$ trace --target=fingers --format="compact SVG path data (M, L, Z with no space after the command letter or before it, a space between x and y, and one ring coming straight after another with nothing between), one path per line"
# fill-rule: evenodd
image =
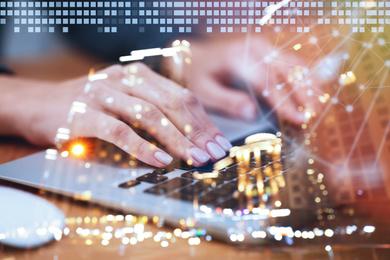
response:
M179 158L196 166L199 166L207 162L211 158L208 154L200 149L183 135L176 127L156 106L138 98L128 96L120 92L112 90L110 94L112 102L108 103L104 99L100 99L100 105L106 110L120 117L125 121L135 126L145 130L155 137L158 141Z
M298 106L297 105L291 97L293 93L293 90L279 90L277 89L267 95L267 100L271 106L276 112L279 115L283 118L288 119L293 123L298 125L304 123L305 119L303 113L298 110Z
M135 64L125 67L113 66L97 73L105 74L107 80L95 81L88 90L89 106L95 110L99 110L107 114L117 117L134 126L146 130L151 134L163 145L174 154L180 158L196 166L200 166L211 159L216 160L225 156L227 150L231 149L231 144L211 121L198 101L191 93L169 80L156 74L142 64Z
M193 143L204 151L208 152L212 159L216 160L225 156L225 152L231 148L231 145L210 119L206 120L207 116L199 102L191 92L183 88L161 76L155 74L141 66L137 66L138 75L138 79L144 79L142 86L131 86L125 90L129 94L140 98L153 104L164 113L177 128L184 135ZM130 70L135 67L129 67Z
M264 96L269 104L278 115L284 118L289 120L295 124L302 124L304 121L304 116L298 109L299 106L294 99L293 96L295 93L287 80L287 76L288 70L286 69L282 72L277 70L281 69L270 68L271 73L263 74L263 78L259 77L250 77L250 83L253 87L256 93L260 95Z
M257 107L255 103L248 93L243 91L227 87L212 77L204 77L192 83L193 88L195 92L195 90L201 101L205 106L211 109L233 117L240 118L246 120L253 120L257 115Z
M160 149L140 137L127 125L121 121L116 119L101 112L90 109L84 114L78 114L73 118L72 127L73 135L81 136L94 137L104 140L113 144L142 161L150 165L158 167L164 167L170 164L173 159L172 157Z
M202 122L205 129L207 129L210 134L215 140L225 151L229 151L232 147L231 143L222 135L220 131L215 125L207 114L200 102L196 101L197 102L189 102L188 106L189 110L198 122ZM195 113L191 111L196 111Z
M289 64L284 63L279 66L275 70L282 82L286 82L286 87L292 90L292 99L296 102L297 106L300 106L306 109L314 109L318 102L316 102L318 93L315 93L315 80L313 81L310 77L309 69L304 66L304 62L297 57L293 55L282 55L283 60L288 60Z

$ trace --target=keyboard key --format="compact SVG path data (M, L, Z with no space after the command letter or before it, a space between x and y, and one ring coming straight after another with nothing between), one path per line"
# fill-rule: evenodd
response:
M119 184L118 187L123 188L130 188L140 184L140 182L135 180L129 180L129 181Z
M215 205L220 204L224 201L230 198L237 190L237 181L234 181L218 187L206 193L199 197L199 202L203 204L208 204Z
M181 177L190 179L194 180L195 179L193 175L195 172L204 173L203 171L193 170L191 171L189 171L182 174Z
M155 174L157 173L147 173L135 179L138 181L152 183L154 184L162 182L168 179L166 176Z
M238 174L237 172L237 168L233 169L227 169L219 172L219 179L227 181L231 180L235 178L237 178Z
M170 172L170 170L166 169L165 169L159 168L161 169L157 169L152 172L159 175L164 175Z
M186 172L182 174L181 173L181 177L189 179L194 179L193 176L193 172L191 171L187 171L189 172Z
M179 188L187 186L191 184L193 180L177 177L161 184L155 186L151 188L145 190L146 193L151 193L159 195L163 195L166 194L171 193Z
M185 193L178 191L175 192L170 194L169 193L168 197L175 199L183 200L192 202L193 201L198 197L193 193Z
M202 194L214 188L223 183L223 181L218 179L214 179L212 180L205 180L199 181L180 190L171 195L170 196L170 197L180 199L184 199L190 201Z

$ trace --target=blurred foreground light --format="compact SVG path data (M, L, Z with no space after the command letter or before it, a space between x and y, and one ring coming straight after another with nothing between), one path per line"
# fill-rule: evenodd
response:
M331 237L334 235L334 231L330 229L328 229L324 231L326 232L324 234L326 235L324 236Z
M344 86L347 85L354 83L356 81L356 77L354 73L351 71L346 72L348 73L342 74L341 75L339 79L339 83Z
M364 226L363 231L367 233L373 233L375 231L375 227L373 226L366 225L368 226Z
M329 252L330 251L332 250L332 247L329 245L328 244L325 248L325 250Z
M252 234L253 237L256 238L265 238L266 236L266 232L264 231L254 231Z
M81 155L84 151L84 146L81 145L81 144L77 144L72 147L72 152L73 154L79 156L77 155Z
M271 217L275 218L278 217L285 217L290 215L291 211L290 209L272 209L270 213Z

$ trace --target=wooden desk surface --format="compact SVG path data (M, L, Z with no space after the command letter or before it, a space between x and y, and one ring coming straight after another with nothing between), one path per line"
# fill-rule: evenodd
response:
M108 226L112 227L114 232L107 232L115 235L115 230L127 226L134 226L134 222L121 221L111 222L98 221L110 214L116 215L120 213L104 208L79 202L52 194L38 192L39 196L49 200L62 209L68 220L69 232L60 240L35 249L20 250L0 245L0 260L23 259L153 259L213 259L295 259L385 259L381 253L374 249L368 249L362 250L355 247L334 247L332 253L328 253L325 249L325 245L301 247L263 247L241 248L216 241L210 241L202 240L199 245L189 245L189 240L176 237L168 239L168 247L163 247L161 241L155 241L154 237L162 232L173 233L174 229L167 227L158 227L153 224L145 224L144 229L150 233L151 237L138 242L134 245L121 239L113 237L107 245L102 245L101 235L97 236L91 235L83 236L78 227L85 229L102 231ZM60 67L46 66L51 63L51 59L47 59L42 65L35 65L36 71L28 70L28 63L14 63L14 68L18 68L17 73L38 78L44 78L61 79L86 73L93 62L78 61L74 56L63 53L60 60L65 61ZM20 139L3 137L0 140L0 164L22 157L41 150L42 148L35 147ZM78 67L65 65L70 63L78 64ZM18 186L21 188L36 193L37 191ZM58 71L67 72L59 75Z

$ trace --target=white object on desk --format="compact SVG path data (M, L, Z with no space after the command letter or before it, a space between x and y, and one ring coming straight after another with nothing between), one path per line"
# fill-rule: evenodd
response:
M62 211L50 202L32 194L11 188L0 186L0 243L10 246L24 248L36 247L44 244L54 239L60 239L62 235L62 231L65 225L65 217Z

